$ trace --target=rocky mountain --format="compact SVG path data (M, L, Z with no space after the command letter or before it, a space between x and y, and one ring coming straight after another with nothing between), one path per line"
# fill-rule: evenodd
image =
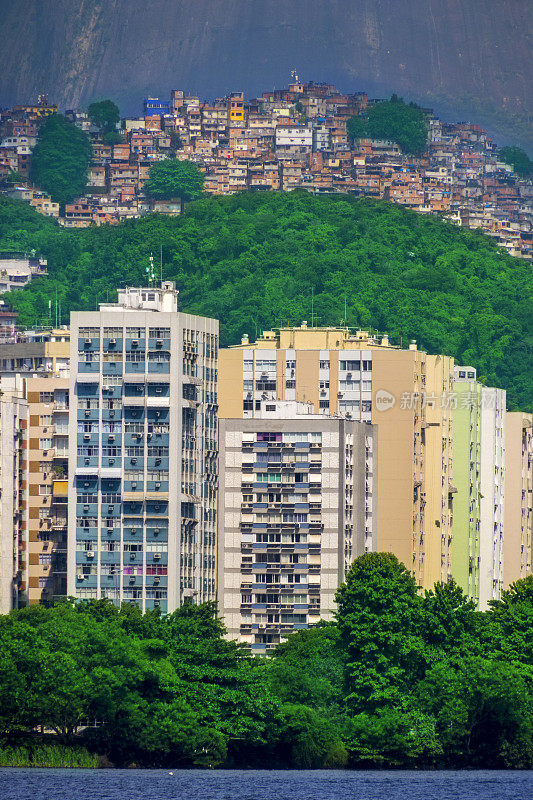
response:
M528 134L528 121L533 105L533 83L530 75L533 4L528 0L289 0L19 0L0 0L0 103L28 102L44 91L63 107L84 105L96 97L113 97L125 112L139 111L145 94L167 95L171 87L182 88L208 98L242 88L250 96L266 87L287 85L290 69L296 69L301 79L334 82L345 91L367 90L378 95L394 91L457 118L488 122L492 129L524 141Z

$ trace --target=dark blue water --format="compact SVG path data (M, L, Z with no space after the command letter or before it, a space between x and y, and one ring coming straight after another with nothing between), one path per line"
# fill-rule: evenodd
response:
M533 772L503 771L384 771L244 771L174 770L172 774L164 770L54 770L0 769L0 800L175 800L356 800L533 800Z

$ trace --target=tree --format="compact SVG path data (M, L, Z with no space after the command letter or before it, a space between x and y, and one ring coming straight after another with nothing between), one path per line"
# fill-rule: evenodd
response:
M166 159L153 164L150 168L148 180L145 185L144 190L147 196L157 199L167 199L180 198L182 210L184 202L192 201L200 197L203 189L204 177L196 165L189 161L182 161L175 159Z
M513 167L515 172L522 177L526 178L530 176L533 170L533 162L524 150L516 146L507 146L499 150L498 155L501 160Z
M90 141L88 135L58 113L47 117L40 127L38 141L33 151L31 165L30 178L43 190L48 192L54 201L62 204L67 203L80 196L85 191L87 180L87 172L92 152Z
M120 112L118 106L108 99L91 103L88 108L88 116L93 125L99 128L101 134L104 135L115 131L120 119Z
M419 155L424 151L427 143L428 128L422 111L419 107L412 103L408 105L394 94L390 100L380 102L368 108L365 117L352 117L347 124L348 135L351 139L362 138L384 139L396 142L404 153Z
M423 641L420 636L422 609L415 582L403 564L391 553L366 553L355 560L336 595L338 607L337 615L340 637L347 659L345 679L347 699L353 709L373 711L388 706L401 704L402 694L407 693L412 682L423 676L426 665Z

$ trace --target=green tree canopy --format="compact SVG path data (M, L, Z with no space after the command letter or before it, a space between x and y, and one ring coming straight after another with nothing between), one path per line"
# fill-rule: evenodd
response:
M503 161L513 167L515 172L522 177L526 178L530 176L533 171L533 162L524 150L516 146L507 146L502 148L498 152L498 157Z
M181 161L173 158L160 161L155 163L150 167L149 178L145 185L144 190L148 196L157 199L166 199L179 198L182 203L197 199L202 193L204 180L204 176L195 164L189 161Z
M53 114L44 121L39 130L38 142L33 150L30 177L39 188L49 193L53 200L62 204L67 203L84 193L87 181L87 172L92 152L91 144L88 135L60 114Z
M531 353L533 277L529 261L511 257L485 234L457 227L432 215L421 215L390 203L341 195L316 197L304 192L282 193L242 193L229 197L202 197L177 218L154 214L118 225L75 230L64 229L21 202L0 199L0 249L34 249L48 259L48 276L4 297L19 313L21 324L46 324L50 300L60 299L66 323L69 310L94 310L95 302L120 283L142 281L145 277L143 267L163 243L163 277L177 282L182 309L220 319L222 347L239 342L242 336L288 323L298 325L310 315L312 290L317 325L337 325L344 318L345 298L349 326L388 332L394 345L415 338L421 350L453 356L459 364L473 364L482 383L507 389L508 408L530 410L533 396Z
M413 103L407 104L400 98L393 94L390 100L377 103L368 108L365 116L352 117L347 124L347 132L351 139L363 138L384 139L396 142L404 153L419 155L424 151L427 143L428 129L422 110Z
M116 131L116 127L120 120L120 112L118 106L112 100L107 99L100 101L96 101L90 104L87 112L90 120L95 126L99 128L102 134L107 134Z

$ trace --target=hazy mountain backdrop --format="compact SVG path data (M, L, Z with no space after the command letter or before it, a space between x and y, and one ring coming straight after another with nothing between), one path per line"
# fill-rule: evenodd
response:
M125 112L139 112L144 94L166 95L171 88L182 88L209 98L240 88L250 96L265 88L287 85L290 70L296 68L301 79L333 82L346 91L367 90L378 96L393 91L435 108L451 118L482 121L501 136L527 143L533 99L531 44L533 4L530 0L0 0L0 104L32 101L42 90L63 107L81 106L96 97L113 97Z

